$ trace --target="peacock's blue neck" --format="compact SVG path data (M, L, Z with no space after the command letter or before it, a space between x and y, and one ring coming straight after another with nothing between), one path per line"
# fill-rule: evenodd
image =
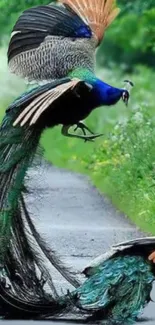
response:
M124 90L122 89L116 88L109 85L105 83L98 79L97 78L94 82L94 79L92 83L94 95L96 101L96 105L98 106L107 105L107 106L114 105L119 101L122 96L122 94Z
M92 103L92 108L93 108L104 105L110 106L115 104L119 101L122 96L124 89L121 89L113 87L109 85L97 78L96 77L92 72L87 69L79 68L78 68L71 72L70 71L69 77L74 78L78 78L92 85L93 86L92 93L93 95L91 99Z

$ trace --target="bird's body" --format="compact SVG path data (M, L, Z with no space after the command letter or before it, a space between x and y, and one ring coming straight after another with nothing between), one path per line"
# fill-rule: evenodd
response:
M54 94L53 90L58 93L56 100L52 101L52 107L47 102L47 109L43 111L39 117L41 117L38 122L43 127L52 127L60 124L68 126L71 126L86 118L92 111L98 107L106 105L107 106L113 105L117 103L122 97L125 92L128 96L128 92L122 88L113 87L105 83L99 79L95 77L95 75L88 70L80 68L72 72L68 78L61 79L56 82L52 82L36 88L34 90L35 97L39 96L40 92L46 94L47 91L51 92L51 96L53 95L54 100ZM62 92L69 83L73 84L76 83L76 87L72 89L72 87L63 93L59 92L58 87L61 87ZM28 111L29 117L27 121L31 124L31 119L34 114L37 110L38 106L36 106L36 111L34 108ZM17 118L18 122L22 123L20 117L19 111L18 110L19 117ZM28 92L25 97L29 96ZM41 105L42 101L38 104ZM30 91L30 95L33 91ZM32 111L32 114L29 113Z

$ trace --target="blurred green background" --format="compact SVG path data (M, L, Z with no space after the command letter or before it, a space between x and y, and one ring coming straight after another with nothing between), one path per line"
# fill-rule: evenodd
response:
M119 103L114 107L97 109L85 122L96 132L104 133L103 139L99 139L94 143L84 143L76 139L67 139L61 136L59 127L46 131L43 136L41 142L44 148L44 157L56 165L87 173L102 192L103 192L111 199L114 204L137 224L142 229L155 234L155 93L154 89L155 85L155 5L154 0L143 1L139 0L130 1L124 0L118 0L118 4L121 9L121 13L107 31L103 42L97 52L97 75L108 83L121 87L124 79L131 79L135 85L131 95L131 100L128 108L124 107L123 103ZM1 0L0 5L0 98L1 117L7 106L19 93L23 92L26 86L23 81L9 74L7 67L6 52L12 27L20 13L26 8L37 5L50 3L46 0Z

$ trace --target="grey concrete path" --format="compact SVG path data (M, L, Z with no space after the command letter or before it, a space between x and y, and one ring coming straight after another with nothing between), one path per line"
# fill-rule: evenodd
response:
M138 237L143 235L137 230L135 226L126 219L125 216L116 211L108 200L99 194L97 190L92 186L87 178L77 174L68 171L55 168L45 163L44 167L31 170L29 174L29 184L34 193L29 195L28 202L30 206L30 210L33 212L36 223L40 231L44 234L52 248L58 251L69 265L73 265L74 269L81 270L86 266L89 261L108 250L111 245L129 239ZM154 320L149 320L137 323L145 325L155 325L155 306L152 302L147 308L144 315L148 318L154 318ZM63 288L67 287L64 281L55 277L55 281ZM27 325L32 322L19 321L19 324ZM18 324L18 322L11 322L12 325ZM50 324L55 324L51 320ZM55 322L60 325L60 323Z

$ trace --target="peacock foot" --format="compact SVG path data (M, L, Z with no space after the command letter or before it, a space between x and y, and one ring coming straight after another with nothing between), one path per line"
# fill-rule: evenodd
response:
M74 131L75 131L79 128L83 131L84 135L80 135L74 134L68 132L70 127L73 125L67 125L69 126L64 125L62 128L61 132L64 136L76 138L84 140L85 142L90 141L92 142L93 141L97 138L101 137L102 136L104 135L102 134L94 134L84 123L80 122L79 122L76 127ZM86 132L86 130L90 132L91 134L92 135L87 135Z
M74 131L78 131L76 130L81 129L84 135L86 135L86 131L87 131L92 134L94 135L94 131L93 133L83 122L79 122L74 130Z

